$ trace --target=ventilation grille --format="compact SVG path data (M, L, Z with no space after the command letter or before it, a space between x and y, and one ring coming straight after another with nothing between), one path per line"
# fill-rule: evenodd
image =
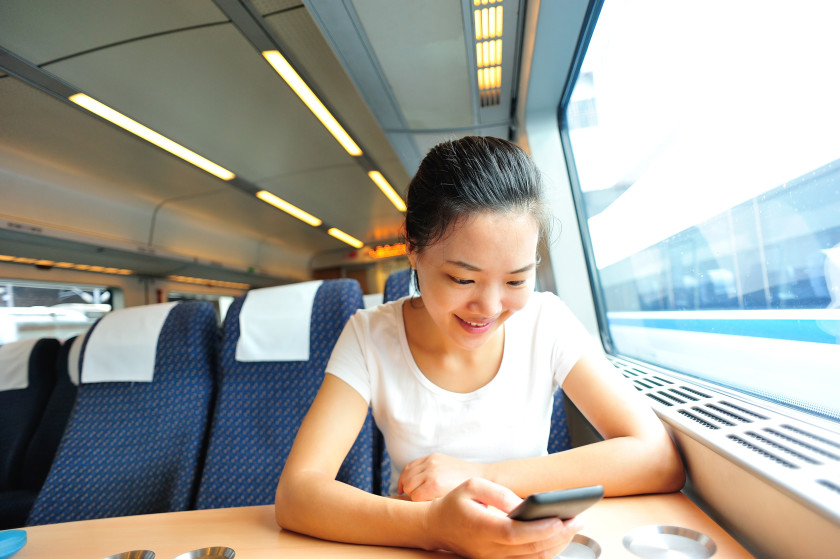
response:
M652 366L649 371L643 366L611 356L613 362L636 389L646 396L657 413L685 427L695 436L699 437L779 485L786 486L813 505L828 511L832 516L840 518L840 435L768 410L759 404L755 405L706 387L690 384L677 375L671 376Z

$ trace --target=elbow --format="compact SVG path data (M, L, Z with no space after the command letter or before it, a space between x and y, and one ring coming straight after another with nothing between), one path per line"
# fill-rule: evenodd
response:
M277 524L281 529L294 530L292 525L293 521L292 516L290 512L295 509L294 504L294 495L288 482L284 480L282 474L275 494L275 519Z
M653 477L657 480L657 488L655 492L662 493L681 491L686 481L686 475L684 465L680 454L677 448L668 436L666 443L658 454L656 462L657 466L653 470L655 473Z

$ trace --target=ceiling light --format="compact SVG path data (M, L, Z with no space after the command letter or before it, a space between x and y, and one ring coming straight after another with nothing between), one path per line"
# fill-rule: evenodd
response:
M323 221L302 210L271 193L265 190L255 193L257 197L267 203L272 205L285 212L305 222L314 227L320 226Z
M134 272L130 270L110 267L95 266L65 262L56 262L49 260L29 258L30 257L19 257L0 254L0 262L7 262L21 264L31 264L43 268L58 268L119 275L132 275Z
M477 79L480 98L480 106L485 107L499 105L501 98L501 81L503 14L503 8L500 0L475 0L474 5L498 4L496 6L484 7L479 7L474 10L474 22L476 42L476 59Z
M187 283L212 287L222 287L243 290L248 290L251 286L245 283L233 282L200 278L176 275L172 275L167 277L169 280L183 283Z
M363 242L349 235L338 229L333 227L328 230L328 234L341 241L355 248L361 248L364 244Z
M380 172L375 170L368 172L368 175L371 179L380 189L397 209L402 212L405 212L407 208L405 203L399 195L388 182Z
M156 132L82 93L78 93L69 97L69 100L97 115L161 148L210 173L224 180L232 180L236 175L229 171Z
M279 51L273 50L271 51L263 51L262 54L271 65L334 137L351 156L361 156L363 152L348 134L286 60Z

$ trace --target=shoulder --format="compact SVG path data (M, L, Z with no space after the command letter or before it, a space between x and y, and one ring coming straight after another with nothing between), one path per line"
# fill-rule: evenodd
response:
M370 336L378 336L389 333L393 334L398 330L402 320L402 305L405 298L385 303L372 307L358 310L350 319L346 328L354 330L359 337L366 338Z

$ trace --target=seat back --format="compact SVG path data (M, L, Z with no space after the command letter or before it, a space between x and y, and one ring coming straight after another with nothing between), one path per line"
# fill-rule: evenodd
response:
M215 313L211 304L206 302L187 302L168 307L158 331L143 329L142 313L168 305L133 307L113 312L99 320L85 338L81 359L81 380L75 404L52 466L28 519L29 525L118 516L186 510L194 501L199 462L205 446L215 381L218 332ZM150 382L121 381L111 382L89 382L95 372L123 379L125 371L142 361L134 347L147 344L153 355L153 377ZM124 335L130 346L114 343L111 348L91 341L113 333ZM103 364L102 355L120 348L111 370L96 371L95 363ZM109 320L118 313L121 321Z
M309 331L309 359L292 361L239 361L236 356L244 321L242 306L252 292L236 299L229 308L223 326L220 368L220 389L213 422L210 442L197 502L197 509L268 504L273 503L279 477L300 425L322 383L327 362L340 333L351 315L363 306L361 287L354 279L326 280L317 287L312 303ZM374 490L371 414L336 478L368 491ZM283 291L284 287L275 289L272 305L277 305L276 315L282 314L290 290Z
M60 342L52 337L35 340L25 340L4 345L0 349L0 490L19 489L23 459L30 440L37 427L55 383L55 368Z
M30 440L23 461L23 466L20 479L20 488L31 491L39 491L43 485L66 427L75 400L78 387L78 363L73 364L76 372L75 378L71 378L70 369L71 350L75 344L82 344L85 336L77 336L65 341L58 351L55 370L55 385L47 402L37 427ZM79 350L72 354L78 360Z
M386 280L383 292L383 302L393 301L409 294L411 290L411 268L408 268L391 273Z
M565 410L564 395L562 389L558 389L554 396L554 402L551 420L551 425L547 449L549 453L561 452L570 448L571 444Z

